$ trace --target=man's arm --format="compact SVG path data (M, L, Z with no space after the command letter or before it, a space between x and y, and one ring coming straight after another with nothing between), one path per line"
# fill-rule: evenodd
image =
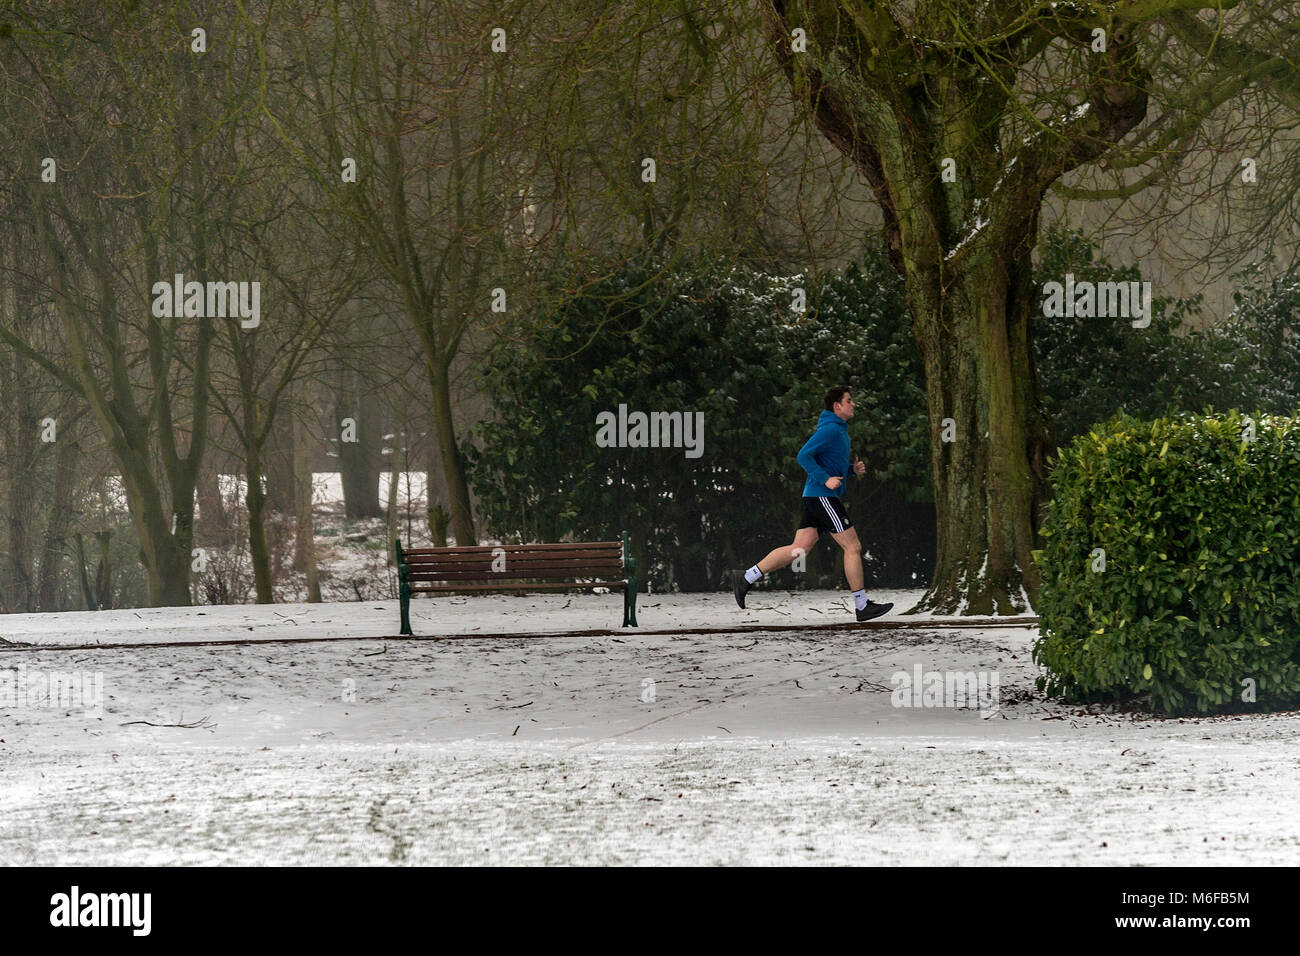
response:
M817 430L800 450L797 456L798 463L806 472L815 485L825 486L827 480L830 476L822 469L815 456L826 447L827 438L822 435L823 430Z

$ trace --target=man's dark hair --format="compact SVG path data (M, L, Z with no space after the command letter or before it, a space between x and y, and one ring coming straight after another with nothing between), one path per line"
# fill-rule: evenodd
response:
M832 411L834 404L842 400L844 394L852 391L848 386L835 386L827 390L824 399L824 406L827 411Z

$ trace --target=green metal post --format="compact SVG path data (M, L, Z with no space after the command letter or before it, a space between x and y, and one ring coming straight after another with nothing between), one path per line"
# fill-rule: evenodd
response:
M636 621L635 608L637 584L635 572L637 563L630 553L630 544L628 532L623 531L622 535L625 571L628 579L625 588L625 602L623 626L638 626Z

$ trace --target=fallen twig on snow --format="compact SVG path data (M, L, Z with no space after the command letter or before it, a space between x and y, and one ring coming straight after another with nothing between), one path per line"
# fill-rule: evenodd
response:
M193 729L203 727L213 727L217 725L209 723L209 719L206 714L198 720L192 723L154 723L149 721L141 720L124 722L119 726L125 726L135 724L141 724L153 727L168 727L189 729Z

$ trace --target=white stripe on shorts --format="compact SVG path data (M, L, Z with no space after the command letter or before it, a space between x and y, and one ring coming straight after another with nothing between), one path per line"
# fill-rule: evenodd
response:
M821 497L820 499L825 509L830 517L832 523L835 528L837 533L845 531L845 529L835 510L829 503L829 499L825 497Z

